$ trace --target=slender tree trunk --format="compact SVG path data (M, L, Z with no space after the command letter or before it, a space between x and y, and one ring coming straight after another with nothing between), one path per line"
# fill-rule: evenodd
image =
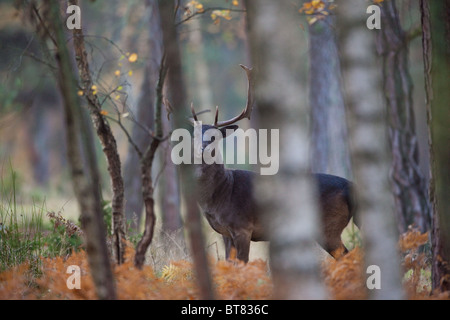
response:
M428 120L431 170L430 177L430 199L433 208L432 227L432 248L433 252L432 267L432 281L433 289L444 291L450 290L450 203L449 199L450 189L450 166L450 123L448 113L448 107L450 99L450 92L448 86L448 82L450 78L450 27L449 23L450 13L450 1L428 1L420 0L421 10L422 27L426 101Z
M212 299L214 296L210 278L209 265L206 255L199 211L196 199L196 187L191 165L182 164L179 166L182 192L186 206L186 223L189 233L190 245L200 291L200 297L203 299ZM174 13L175 15L174 1L168 0L159 0L159 5L161 17L163 34L163 41L168 69L168 81L170 93L170 100L175 109L174 112L175 128L181 128L186 126L185 115L188 110L188 106L183 78L183 72L181 62L181 55L177 40L177 35L174 23Z
M86 134L80 140L80 133L85 132L86 128L82 119L82 109L77 96L75 75L72 69L69 52L66 45L67 41L64 35L64 28L60 15L60 7L56 1L46 1L45 4L50 12L49 20L56 42L56 60L58 64L58 82L64 101L68 155L71 171L73 185L81 213L81 219L82 227L86 236L86 246L91 274L94 281L99 299L116 299L113 277L105 239L106 233L103 221L99 186L98 181L94 181L94 169L98 173L98 169L93 167L87 170L83 167L82 152L89 156L94 151L87 147ZM80 145L84 151L80 151Z
M160 182L159 188L161 200L162 229L162 235L167 241L163 242L167 245L167 250L174 250L173 241L176 241L176 247L185 253L186 246L182 230L183 222L181 218L181 209L179 179L177 167L171 160L171 144L169 140L166 140L163 145L162 151L160 155L160 159L162 170L163 181ZM162 126L164 134L169 134L173 129L173 125L174 121L169 109L166 109L162 118ZM169 96L168 92L170 88L165 87L164 96Z
M352 162L357 193L356 198L358 211L355 215L360 215L362 223L362 230L365 253L365 262L367 266L375 265L379 267L380 272L381 290L370 290L369 296L373 299L400 299L404 297L401 285L400 264L397 248L398 237L395 226L393 197L390 191L389 175L390 157L388 145L388 136L385 107L382 102L381 95L381 65L376 54L374 37L377 31L366 29L366 3L362 1L341 1L337 9L340 31L341 54L346 97L350 117L349 128Z
M320 20L309 26L310 34L310 48L309 97L311 109L311 135L312 145L311 149L312 167L312 172L319 172L328 173L344 177L348 179L351 177L350 160L347 131L346 114L341 85L341 75L339 58L335 34L335 15L329 15L325 18Z
M124 193L126 201L125 204L125 216L128 223L130 223L130 232L134 233L138 233L141 225L143 205L142 194L142 184L140 166L140 157L131 143L128 148L128 152L124 167ZM156 82L150 81L153 77L147 64L144 70L144 78L141 87L139 100L135 110L136 120L141 124L133 126L132 139L136 145L141 150L145 150L150 144L152 140L147 131L140 127L140 125L150 129L153 129L154 119L154 107Z
M161 209L162 223L162 234L165 238L167 236L176 241L181 248L185 248L183 235L181 231L182 225L182 221L180 211L180 205L179 182L177 170L171 159L171 146L169 141L164 141L161 147L160 158L161 175L160 180L158 183L159 201ZM167 114L162 116L162 125L164 134L168 134L172 129L172 122L167 118ZM170 243L170 241L165 241L166 245Z
M51 98L47 101L38 98L34 100L26 115L27 126L26 130L27 140L27 149L31 156L30 157L33 173L34 180L39 186L46 187L49 181L50 149L49 143L51 126L49 124L49 116L50 110L49 103L52 99Z
M157 0L147 0L147 9L150 13L148 35L149 58L145 65L143 82L141 87L139 99L135 113L136 119L141 125L150 129L154 129L154 106L156 90L159 75L160 65L162 58L162 38L159 11L157 4ZM128 149L128 154L124 168L125 196L126 201L125 210L127 221L131 222L131 231L138 232L141 221L143 205L142 194L141 190L142 184L140 168L140 158L133 146L131 144ZM151 143L151 139L146 131L138 125L134 125L132 133L132 139L140 150L145 150Z
M154 234L154 229L156 220L155 209L155 202L152 172L153 164L157 150L161 143L163 138L163 123L162 114L163 92L167 69L166 59L162 58L159 68L158 80L156 90L154 112L154 135L151 142L140 156L140 162L142 185L142 197L145 210L145 224L144 233L142 238L136 247L135 264L138 268L142 268L145 260L145 254L152 241ZM151 46L154 54L151 59L156 59L158 55L162 55L161 50L162 41L161 34L161 27L157 0L148 3L152 11L152 29L156 32L158 32L159 38L155 37ZM169 213L163 212L163 216ZM179 210L177 212L179 217Z
M108 170L111 180L113 194L112 205L113 252L116 263L121 264L124 258L125 245L124 216L124 195L123 180L121 172L121 163L117 148L117 144L108 122L101 113L101 104L91 88L94 83L92 79L84 43L84 38L82 30L74 28L73 31L73 40L76 59L80 75L82 89L87 100L92 120L103 149L108 165ZM69 0L70 5L78 5L78 0Z
M308 131L307 122L309 111L305 102L306 98L301 92L301 79L297 54L301 48L297 12L288 1L259 0L255 1L246 1L250 46L256 75L255 82L257 107L261 128L272 130L279 130L280 139L279 144L279 171L276 175L259 178L256 185L257 197L261 201L260 205L267 220L269 230L271 267L275 288L275 299L321 299L326 297L326 292L320 278L320 267L315 250L315 241L320 233L318 206L314 200L316 189L310 175Z
M142 195L145 211L145 224L144 233L136 248L135 261L135 265L141 269L145 261L145 254L153 239L155 222L156 222L154 192L152 174L153 161L157 150L161 142L162 136L161 111L162 105L162 94L167 68L164 61L162 61L160 68L159 78L156 90L155 113L155 127L154 136L150 144L141 156L141 163L140 163L142 183Z
M208 109L213 107L213 103L207 63L205 58L201 27L201 21L198 19L193 19L188 22L189 28L189 44L194 66L193 68L195 75L195 95L199 97L198 102L194 104L201 110Z
M419 158L418 141L415 128L415 121L412 97L412 81L409 73L408 56L408 37L401 27L395 1L387 1L381 4L381 18L382 27L378 35L378 52L383 58L383 81L389 119L389 135L393 160L391 171L391 178L393 185L398 230L402 233L407 231L409 225L414 225L424 232L430 228L430 211L427 199L425 179L419 168Z

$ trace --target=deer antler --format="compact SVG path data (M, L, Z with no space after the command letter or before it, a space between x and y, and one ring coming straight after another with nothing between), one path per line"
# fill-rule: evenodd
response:
M225 121L218 121L219 106L216 106L216 110L214 124L215 127L221 127L229 125L234 123L242 119L246 118L250 119L251 114L254 102L253 93L253 86L251 74L252 68L250 68L241 64L240 67L243 68L246 73L247 78L248 82L248 88L247 103L245 109L241 113L241 114L235 117ZM198 120L198 115L205 112L209 112L209 110L206 110L196 113L194 109L193 103L192 102L190 107L193 118L188 118L193 126Z
M217 107L216 106L216 111L214 125L216 127L221 127L229 125L235 123L240 120L246 118L250 119L251 114L254 102L253 91L252 75L251 74L252 68L250 68L241 64L240 67L243 68L246 73L247 78L248 82L248 88L247 103L245 109L237 116L228 120L219 122L218 119L219 108Z
M210 112L210 110L204 110L197 112L195 112L193 104L193 102L191 102L191 112L193 116L192 118L189 118L189 122L193 125L195 125L195 122L198 122L198 115L202 115L201 114Z
M190 120L193 124L195 124L193 123L198 121L197 114L195 112L194 107L192 101L191 103L191 107L190 105L191 112L193 116L193 118L190 118Z

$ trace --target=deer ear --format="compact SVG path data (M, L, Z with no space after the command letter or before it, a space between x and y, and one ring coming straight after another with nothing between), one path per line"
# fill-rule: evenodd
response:
M225 138L233 133L239 128L237 125L231 125L224 127L220 128L220 132L221 131L224 138Z

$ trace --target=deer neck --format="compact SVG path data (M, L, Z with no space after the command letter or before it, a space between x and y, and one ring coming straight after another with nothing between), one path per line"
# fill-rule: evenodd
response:
M233 185L233 175L231 171L225 168L223 164L206 164L204 163L197 166L196 173L199 191L199 203L203 210L212 210L216 207L222 206L224 202L229 201Z

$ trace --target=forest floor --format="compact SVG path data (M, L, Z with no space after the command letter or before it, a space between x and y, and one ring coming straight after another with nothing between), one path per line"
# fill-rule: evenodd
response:
M0 299L95 299L96 295L89 268L77 216L77 206L73 199L61 197L50 198L34 197L32 201L25 201L13 188L13 192L3 192L0 201ZM130 237L127 247L125 264L113 267L118 299L198 299L199 295L190 256L183 241L183 235L171 235L165 238L160 225L157 225L154 240L147 253L147 263L141 271L133 266L134 248L139 236ZM247 265L236 260L224 261L222 239L205 224L205 233L213 283L217 299L273 299L273 286L268 259L268 242L252 243L250 261ZM321 249L317 250L321 263L323 278L331 299L367 299L366 276L364 265L364 256L359 231L351 222L343 234L343 240L350 253L334 259ZM403 285L409 299L450 299L449 293L432 292L429 250L428 236L412 229L400 237L398 244L404 273ZM69 266L79 266L81 289L69 289L71 276L68 272ZM106 221L110 212L110 205L105 201L104 211ZM57 208L53 212L48 208Z
M41 256L37 255L37 251L25 258L23 262L8 266L3 266L3 270L0 274L0 299L96 299L95 289L89 270L86 253L82 248L82 243L72 242L63 220L54 231L59 235L45 235L40 238L40 245L48 247L54 246L51 241L64 242L69 251L65 251L63 245L57 250L58 254L50 254L41 248ZM133 262L134 246L130 241L127 247L125 264L113 267L118 299L175 299L182 300L200 298L196 284L193 266L188 255L177 260L155 263L158 254L151 249L146 264L142 270L135 269ZM273 289L268 259L256 258L245 264L238 261L225 261L215 253L219 249L215 248L210 256L211 273L216 295L218 299L272 299ZM363 250L358 245L348 253L335 260L329 256L322 256L322 268L323 278L328 290L330 299L367 299L367 292L365 280ZM450 299L449 293L431 292L430 263L425 253L419 253L419 248L428 242L428 234L421 234L415 230L411 230L400 238L399 247L402 253L402 266L404 270L403 285L409 299ZM70 273L67 273L69 266L79 266L81 289L69 289ZM3 253L8 244L4 227L1 240ZM35 246L30 236L21 245ZM166 250L166 256L178 258L174 255L168 255ZM69 237L65 241L62 237ZM8 252L13 255L14 250ZM27 232L25 228L20 231Z

